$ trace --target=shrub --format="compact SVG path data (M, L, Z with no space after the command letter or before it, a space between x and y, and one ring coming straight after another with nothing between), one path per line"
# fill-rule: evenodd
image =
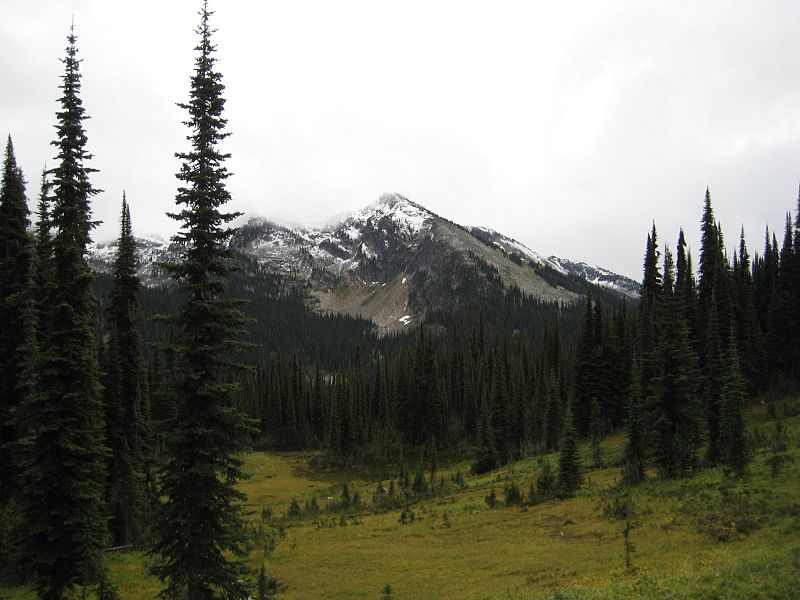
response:
M504 487L504 504L507 506L522 506L524 499L523 494L516 482L512 482L512 483Z
M492 488L489 494L484 498L485 502L490 509L497 508L498 502L494 488Z

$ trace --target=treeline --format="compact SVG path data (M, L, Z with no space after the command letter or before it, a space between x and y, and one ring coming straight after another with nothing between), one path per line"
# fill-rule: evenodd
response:
M248 326L247 339L254 345L242 354L242 361L253 366L264 356L274 352L289 354L296 351L308 362L318 357L324 370L339 370L348 366L358 343L367 348L389 348L394 343L393 336L379 336L373 323L362 318L336 313L320 313L314 309L314 301L307 283L266 268L252 258L237 252L230 258L235 270L230 274L228 296L247 300L240 308L251 321ZM143 341L144 355L151 364L158 354L158 361L163 365L168 359L163 347L174 333L174 327L157 316L173 313L185 298L174 284L163 283L152 287L141 287L138 294L141 316L138 327ZM99 332L104 325L112 284L111 273L97 273L94 280L95 310L94 320Z
M317 363L308 365L300 353L271 354L259 362L255 372L246 384L242 407L260 424L259 444L264 447L283 448L315 447L324 449L331 462L338 464L371 463L379 467L400 461L405 453L433 444L464 453L471 451L476 457L475 471L484 471L525 456L557 448L573 372L573 356L569 349L574 343L583 310L581 306L544 303L522 293L518 288L501 289L497 295L473 298L469 306L453 312L440 311L429 314L412 334L397 337L390 348L357 349L348 368L335 372L326 371ZM615 332L614 323L628 323L628 308L622 303L608 308L608 324L597 302L598 319ZM625 335L618 352L625 353L629 336ZM608 428L622 423L619 417Z
M798 328L800 324L800 202L794 225L788 213L784 241L779 250L776 239L767 232L764 253L751 259L743 232L729 260L720 224L714 218L710 193L706 191L701 227L701 245L696 279L682 230L673 253L667 245L660 251L655 224L647 237L641 307L638 314L627 398L628 444L626 450L625 480L633 484L644 479L647 465L652 465L660 478L687 475L704 466L722 465L732 473L742 475L750 456L742 412L747 398L771 388L781 394L796 387L800 364ZM591 396L583 395L584 407Z

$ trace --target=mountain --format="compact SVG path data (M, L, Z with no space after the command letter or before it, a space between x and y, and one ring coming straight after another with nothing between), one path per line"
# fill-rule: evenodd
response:
M599 267L553 257L545 258L521 243L485 227L464 227L439 216L398 194L385 194L373 203L332 225L317 228L284 226L261 218L252 218L237 230L230 244L239 252L253 258L264 267L297 281L308 283L319 310L344 313L369 318L387 332L400 329L416 321L428 310L447 309L468 303L492 288L514 285L523 292L544 301L573 303L592 285L599 286L615 296L638 297L638 283ZM156 263L175 260L178 248L158 238L138 239L141 261L140 273L146 285L155 285L166 277ZM99 271L109 270L114 251L114 243L94 247L90 255L92 267Z

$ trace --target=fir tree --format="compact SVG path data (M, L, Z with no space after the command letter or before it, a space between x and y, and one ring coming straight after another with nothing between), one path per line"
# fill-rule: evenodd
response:
M273 596L271 589L269 587L265 567L262 563L258 576L256 594L256 600L270 600Z
M719 332L719 326L716 307L715 297L713 293L706 325L705 374L703 385L707 436L706 461L711 465L719 464L720 457L720 445L719 440L721 393L725 370L725 364Z
M111 517L110 525L115 546L134 543L141 540L146 514L146 498L148 430L142 384L144 380L144 365L138 328L139 310L137 295L140 286L136 270L135 242L133 237L129 206L123 194L121 217L121 227L113 271L108 313L108 330L106 352L105 402L107 429L107 445L111 451L108 468L107 500Z
M491 414L487 395L484 390L480 414L478 421L478 431L477 431L473 462L471 466L471 472L478 474L487 472L496 468L499 462L499 456L495 442L491 419Z
M667 478L679 476L695 467L696 455L700 442L701 423L702 417L698 402L696 381L698 377L697 360L691 346L688 325L679 308L674 292L674 275L671 254L665 249L662 297L658 312L659 320L659 337L654 356L654 375L649 396L652 437L653 458L661 476Z
M623 480L627 485L635 485L645 479L646 452L641 411L642 405L641 367L640 360L634 356L631 379L631 383L628 400L626 425L627 429L627 440L624 453Z
M602 459L600 443L603 436L602 431L602 424L599 403L596 398L593 398L591 406L589 428L591 438L592 456L595 468L602 466Z
M419 459L415 476L412 486L412 492L417 496L423 496L427 491L427 484L425 478L422 456L422 452L420 452L420 459Z
M47 303L43 300L50 297L54 281L53 249L51 235L50 199L51 185L48 179L48 172L44 170L41 177L40 193L37 206L37 212L38 216L35 230L34 247L35 268L34 277L34 287L37 292L35 308L38 321L46 322L45 313ZM41 346L44 341L44 331L40 331L37 338Z
M152 551L159 560L155 572L166 585L161 596L176 599L236 598L248 596L243 579L244 568L237 558L244 554L244 530L239 504L245 496L234 487L243 474L238 456L245 448L251 429L246 419L232 403L236 385L231 382L231 354L243 350L244 344L238 340L246 324L236 301L226 297L227 279L233 268L227 243L234 231L225 226L238 215L220 211L231 197L224 184L229 174L222 162L229 156L218 149L225 136L223 85L216 69L209 7L204 3L198 30L199 39L189 103L179 105L188 112L190 151L176 154L183 162L178 178L185 184L179 187L175 203L184 208L172 217L182 222L182 229L173 239L183 247L179 263L169 268L187 299L171 320L178 331L174 344L177 361L178 416L167 438L167 459L161 474L161 495L164 499L157 522L157 538Z
M20 378L23 368L21 348L25 343L26 329L24 319L29 298L27 293L32 265L32 242L28 229L30 223L23 174L16 161L12 141L9 135L7 142L0 186L0 509L11 496L14 485L14 460L10 445L16 437L12 421L12 414L21 401L22 385Z
M720 412L720 454L723 465L739 476L743 475L748 459L748 453L743 412L743 408L746 397L746 389L741 373L735 337L732 332L730 337L727 360L727 369L722 390Z
M81 79L74 32L70 32L64 63L65 67L56 130L57 166L51 171L54 201L50 222L52 229L53 283L42 315L41 392L26 400L20 411L19 422L25 426L20 455L25 536L22 542L28 563L36 578L40 597L61 599L68 588L105 581L101 552L106 529L103 489L105 478L104 422L92 316L92 274L85 257L91 229L90 200L98 192L88 179L95 170L84 164L92 157L86 150L87 138L82 122L87 117L80 97Z
M559 485L561 493L565 495L572 495L580 487L582 479L579 452L577 444L577 433L574 427L571 405L571 402L566 408L560 444L559 465Z

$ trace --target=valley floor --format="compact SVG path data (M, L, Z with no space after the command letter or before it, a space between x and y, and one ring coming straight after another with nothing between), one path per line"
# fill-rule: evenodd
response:
M633 570L624 568L623 523L603 516L609 501L608 487L619 477L623 435L610 436L602 444L604 468L586 469L583 488L575 498L519 508L502 506L504 486L515 481L526 494L541 465L533 458L479 477L466 476L466 490L452 485L446 494L410 505L416 517L411 524L400 524L400 510L325 513L328 498L339 498L345 475L313 469L314 455L306 453L254 453L246 457L246 470L252 475L241 487L248 494L247 515L255 525L262 524L262 509L271 509L276 517L286 513L295 498L301 507L314 495L323 509L319 515L291 519L273 551L265 557L262 543L254 543L247 563L257 570L263 562L269 574L279 581L281 600L334 599L379 599L388 583L394 600L444 599L505 600L593 598L770 598L781 599L800 598L800 416L785 419L791 462L773 479L769 465L772 423L762 406L749 413L749 427L759 447L744 479L728 481L719 468L707 470L687 480L648 482L634 489ZM132 553L111 555L112 576L123 599L153 598L161 587L146 571L146 557ZM378 482L350 479L351 490L370 500ZM34 597L30 590L0 588L0 598L20 600ZM450 465L443 473L446 482L457 469L467 475L469 464ZM501 505L491 510L484 499L494 487ZM800 400L788 404L789 413L800 413ZM582 447L585 465L590 462L588 447ZM548 457L555 467L557 456Z

